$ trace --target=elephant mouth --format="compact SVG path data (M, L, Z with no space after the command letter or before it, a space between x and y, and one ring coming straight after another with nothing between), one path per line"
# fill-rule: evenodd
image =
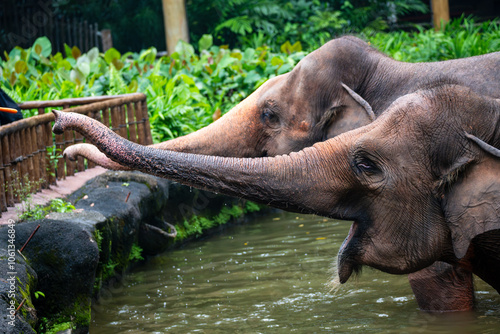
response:
M341 284L347 282L353 272L360 272L361 265L356 262L355 259L357 252L357 239L355 235L358 230L359 225L358 222L354 221L350 228L349 232L346 238L342 244L339 251L338 258L338 270L339 280Z

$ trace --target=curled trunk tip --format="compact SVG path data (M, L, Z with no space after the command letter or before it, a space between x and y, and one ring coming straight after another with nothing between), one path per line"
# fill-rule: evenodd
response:
M58 110L53 109L52 112L53 113L55 117L55 121L54 125L52 129L53 133L57 134L61 134L64 132L65 128L64 123L62 120L62 112Z

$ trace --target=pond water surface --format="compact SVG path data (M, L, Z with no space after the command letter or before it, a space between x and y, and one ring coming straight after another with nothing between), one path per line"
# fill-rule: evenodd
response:
M325 332L346 333L500 333L500 296L490 287L476 278L477 310L473 313L461 313L436 316L419 311L406 277L387 274L367 268L357 277L340 286L329 283L334 275L334 266L337 252L351 224L315 216L286 213L275 213L248 224L230 227L222 234L191 243L184 247L154 258L125 277L123 283L110 291L100 304L93 307L93 321L90 334L141 333L305 333Z

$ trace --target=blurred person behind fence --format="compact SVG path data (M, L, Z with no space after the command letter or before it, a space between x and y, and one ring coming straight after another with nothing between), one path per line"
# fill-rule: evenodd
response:
M0 125L5 125L23 118L23 116L19 107L16 102L14 102L0 87L0 107L10 108L13 109L17 110L17 113L7 112L0 112Z

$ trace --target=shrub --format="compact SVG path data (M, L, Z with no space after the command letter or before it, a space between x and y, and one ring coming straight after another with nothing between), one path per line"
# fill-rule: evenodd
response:
M0 85L16 101L61 99L62 98L143 92L147 95L154 142L159 142L189 133L207 125L229 110L271 77L290 71L306 54L302 49L302 43L286 41L280 45L279 52L275 52L265 45L240 49L214 45L212 35L204 35L199 40L196 51L193 45L180 42L172 55L157 58L156 48L150 48L137 53L120 53L115 48L100 54L96 48L82 54L78 48L66 46L65 57L60 53L52 55L50 42L44 37L38 39L31 48L25 49L17 47L4 55L5 60L0 61ZM462 18L453 21L440 31L420 28L415 32L374 33L366 30L361 36L377 48L398 60L415 62L420 61L435 61L481 54L500 50L500 27L497 21L485 22L477 25L471 18ZM24 117L32 116L27 112Z

